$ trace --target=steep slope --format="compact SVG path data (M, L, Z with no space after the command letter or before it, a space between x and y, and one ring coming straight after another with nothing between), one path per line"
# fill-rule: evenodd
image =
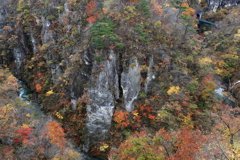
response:
M0 157L2 160L13 159L55 159L60 157L66 159L82 159L81 155L74 149L74 145L71 141L67 140L63 137L65 134L60 124L57 122L50 116L45 115L40 109L39 106L30 103L28 104L22 101L18 96L18 81L8 70L0 69L0 93L1 97L0 102L0 151ZM54 132L53 134L50 127L54 127Z
M219 28L205 38L195 33L197 21L194 17L194 9L188 6L195 5L176 1L160 1L156 0L124 1L120 3L115 1L80 1L76 0L56 1L9 0L2 3L0 21L1 54L0 59L2 66L8 66L16 77L28 84L33 92L31 99L41 105L42 109L56 117L63 125L64 131L71 130L67 136L73 139L80 147L82 151L89 152L105 159L111 147L116 147L129 135L144 128L150 132L154 132L162 128L175 130L181 128L208 130L212 127L212 119L207 112L219 109L220 102L215 95L215 90L224 79L233 77L238 69L238 41L233 41L229 44L219 35L226 34L224 29L230 30L229 40L233 37L238 40L238 33L236 28L239 23L239 8L235 9L225 20L218 24ZM232 45L231 53L225 54L226 50L220 47L225 45ZM223 26L227 22L229 26ZM225 18L226 13L221 16Z

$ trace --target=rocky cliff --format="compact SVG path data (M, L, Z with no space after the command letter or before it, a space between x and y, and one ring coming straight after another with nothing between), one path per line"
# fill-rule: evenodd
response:
M0 62L4 67L8 66L17 78L27 83L34 93L30 98L41 104L42 108L56 117L57 113L64 117L61 121L66 128L71 128L74 132L68 135L81 145L81 149L87 153L93 143L102 142L112 136L108 131L115 128L113 124L126 121L111 120L117 109L131 113L136 110L149 112L141 125L146 126L152 124L150 115L159 113L161 106L167 106L166 102L176 101L184 107L186 107L182 113L186 116L189 111L197 108L202 111L211 106L215 101L211 96L216 88L214 83L213 66L209 64L214 61L216 57L211 55L212 51L206 48L206 41L194 32L194 26L197 22L193 19L194 10L188 5L183 5L179 7L173 5L169 2L148 1L144 0L140 1L121 2L111 1L87 1L69 0L65 1L29 0L4 0L0 6L0 28L1 50ZM223 1L208 1L209 9L214 11L226 5ZM163 118L162 121L165 125L171 122ZM239 3L231 1L231 5L235 6ZM157 124L153 124L156 129L161 128ZM218 63L219 69L226 69ZM236 11L235 19L240 14ZM230 24L239 22L231 20ZM151 111L145 108L150 105ZM174 115L176 110L169 111ZM235 59L230 59L225 57L225 59L235 61ZM176 120L177 124L183 120ZM236 32L233 28L230 32ZM212 76L213 79L205 79ZM131 126L125 124L126 128ZM233 67L237 69L237 64ZM180 8L184 6L188 8Z

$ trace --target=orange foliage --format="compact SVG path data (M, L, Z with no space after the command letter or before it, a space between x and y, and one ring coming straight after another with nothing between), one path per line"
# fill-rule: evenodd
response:
M97 6L95 1L90 1L87 5L86 7L85 5L86 12L88 16L94 15L93 14L94 9L95 10Z
M4 26L3 29L6 30L10 30L12 28L9 26Z
M149 105L144 105L139 103L138 106L140 106L139 109L141 113L140 114L140 115L149 119L156 119L154 118L156 117L151 114L149 114L153 112Z
M148 116L149 119L155 119L155 116L154 116L150 114Z
M153 9L152 9L154 13L159 14L159 15L162 14L162 10L163 12L162 7L162 6L158 4L153 4Z
M184 3L183 2L182 7L186 7L186 10L182 13L186 16L193 16L195 12L195 10L193 8L189 7L190 6L186 3Z
M42 88L40 84L37 84L36 87L36 91L39 92L43 89Z
M40 78L44 78L45 77L41 74L43 73L39 73L36 75Z
M129 123L130 124L127 118L127 115L130 113L121 111L115 111L113 120L117 123L116 129L117 128L124 127L128 127Z
M202 136L200 131L189 130L187 129L183 129L178 131L177 140L175 144L176 148L176 154L172 155L170 159L181 160L191 159L195 159L194 157L197 152L200 148L203 143L204 143L205 139L203 135Z
M97 14L93 12L96 10L97 6L95 1L91 1L86 5L88 6L85 6L86 13L88 17L87 20L90 24L92 24L96 21L97 17Z
M66 140L65 137L64 139L65 134L63 129L59 123L55 121L51 121L47 126L48 132L47 131L47 135L46 137L50 139L51 139L51 143L56 145L60 147L62 150L64 146L65 145L63 145Z
M119 111L115 111L114 116L114 121L118 123L121 123L122 121L126 121L126 116L128 113L127 112Z
M89 16L91 17L87 18L87 21L91 24L92 24L96 21L97 17L95 15L93 16Z

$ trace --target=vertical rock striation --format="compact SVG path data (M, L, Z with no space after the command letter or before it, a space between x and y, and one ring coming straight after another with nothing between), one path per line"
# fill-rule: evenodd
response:
M92 142L97 142L101 141L105 139L107 133L111 126L111 122L115 104L117 99L119 98L118 84L117 63L117 55L112 50L110 51L109 60L101 61L98 65L95 61L93 67L93 72L91 76L88 89L88 93L90 96L91 103L87 105L87 123L86 125Z
M17 75L19 75L21 71L22 62L25 60L25 55L24 50L20 47L14 47L13 52L13 56L15 60L16 70Z
M130 59L130 64L126 71L123 72L121 76L121 85L123 92L124 101L126 110L129 112L133 111L134 109L134 103L138 96L140 89L140 77L141 79L140 70L140 66L136 57L134 57Z
M153 56L151 56L149 60L149 64L148 68L146 81L144 85L144 90L146 94L148 93L150 89L149 90L149 85L152 80L156 78L155 77L154 72L152 68L154 63L153 60Z

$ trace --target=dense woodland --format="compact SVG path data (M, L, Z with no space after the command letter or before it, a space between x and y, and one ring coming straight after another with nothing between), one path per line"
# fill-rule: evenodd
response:
M240 96L239 92L240 68L239 58L240 54L240 9L238 5L227 8L218 8L216 12L209 11L208 1L182 0L163 1L159 0L19 0L1 0L0 33L0 160L27 160L31 159L74 160L82 159L137 160L236 160L240 159ZM217 25L200 25L195 14L196 10L202 10L203 14L201 18ZM19 80L29 89L28 93L24 95L24 99L18 96L24 88L20 85ZM108 121L104 119L106 112L109 116Z

